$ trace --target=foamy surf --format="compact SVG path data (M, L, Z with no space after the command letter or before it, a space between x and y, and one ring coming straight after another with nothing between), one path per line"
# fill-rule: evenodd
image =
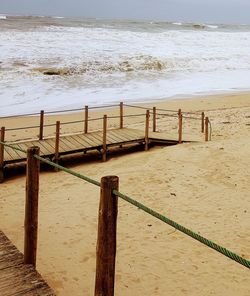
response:
M1 81L0 90L0 114L16 114L16 110L24 112L69 107L80 107L86 104L100 105L122 100L143 101L187 95L194 95L203 93L222 92L249 89L250 61L250 30L248 26L240 27L224 26L206 25L212 28L194 28L193 24L151 23L141 22L61 19L50 18L14 17L9 21L3 22L0 28L0 77Z

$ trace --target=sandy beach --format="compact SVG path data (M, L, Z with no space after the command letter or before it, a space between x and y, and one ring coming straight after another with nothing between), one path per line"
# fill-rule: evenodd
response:
M76 171L97 180L106 175L117 175L120 179L120 190L170 218L244 257L250 260L250 206L249 194L250 190L250 149L250 94L246 93L230 94L155 102L146 106L187 111L205 111L212 124L212 142L188 143L166 147L154 147L147 152L139 151L127 154L111 156L105 164L99 160L71 163L70 167ZM115 294L120 296L133 295L164 295L175 296L180 295L205 296L209 295L246 296L250 295L250 285L249 270L190 238L119 199L118 237ZM38 270L59 296L93 295L95 278L95 255L97 231L97 218L99 202L99 188L64 173L45 170L41 173L40 184ZM19 249L23 252L23 235L25 191L25 174L18 174L9 178L1 185L0 206L1 228ZM39 118L33 117L0 120L1 124L9 128L37 124ZM160 118L158 129L176 128L174 120ZM28 131L8 132L8 140L28 137ZM187 121L184 125L184 131L198 132L201 125ZM77 120L83 117L82 113L60 115L62 121ZM144 128L144 120L133 119L125 124ZM92 117L104 115L105 110L90 113ZM50 116L45 123L54 123L58 116ZM65 132L76 132L79 126L72 131L69 126L65 126ZM46 129L46 134L53 134L54 128ZM37 135L37 130L33 130L33 135Z

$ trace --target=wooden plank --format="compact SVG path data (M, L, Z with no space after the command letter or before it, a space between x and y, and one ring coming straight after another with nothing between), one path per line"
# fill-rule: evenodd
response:
M78 141L72 136L68 136L70 137L67 137L69 141L73 144L74 144L76 150L88 148L87 147L85 142L85 145L82 144Z
M86 134L83 136L81 133L80 135L76 135L73 137L77 138L75 139L81 143L87 143L88 148L89 147L94 147L92 146L96 143L94 143L88 139L89 138L84 136L88 135Z
M77 143L75 144L79 146L80 147L85 148L89 148L92 146L87 142L83 140L85 139L81 138L80 138L76 136L70 136L72 139L73 140Z
M87 143L87 146L90 147L88 148L93 147L93 143L86 137L84 136L83 138L83 135L75 135L75 137L74 135L75 139L81 143Z
M62 136L64 137L60 137L60 145L64 145L67 149L69 151L75 150L76 149L75 145L71 142L70 141L67 136Z
M20 160L18 159L23 159L25 158L25 154L22 153L17 151L17 150L7 147L6 148L6 149L11 156L12 156L13 160L17 159ZM19 146L17 144L12 144L17 147Z
M55 152L55 139L45 139L47 140L43 140L50 144L53 148L54 150L54 154ZM60 145L60 144L59 142L60 152L67 152L67 148L66 150L65 147Z
M5 157L4 155L4 161L12 160L12 159L11 155L10 155L8 150L6 148L8 147L3 148L5 149L4 153Z
M102 140L101 142L97 142L95 138L94 140L93 137L92 138L91 133L87 133L89 134L80 135L80 137L89 143L90 143L91 147L98 147L102 145Z
M119 139L123 142L134 140L135 140L135 138L126 134L123 129L120 129L118 133L118 131L109 131L111 134L112 135Z
M94 133L96 134L95 137L92 133L88 133L90 134L84 135L84 140L86 135L86 137L89 141L90 142L91 142L93 147L99 146L102 145L102 138L101 133L97 134L99 133Z
M107 136L107 142L109 142L109 144L114 144L124 142L114 136L113 134L108 131Z
M53 296L55 295L51 288L47 284L42 278L38 272L30 265L23 265L23 256L10 241L4 234L4 233L0 231L0 292L0 296L43 296Z
M98 144L101 140L102 142L102 136L104 136L100 133L92 133L91 135L95 140L96 138L96 140ZM106 140L108 145L109 144L110 144L108 140Z
M34 146L38 146L40 149L41 156L42 155L49 155L54 154L54 150L50 144L48 142L44 141L38 141L36 142L32 142Z
M103 133L101 132L92 132L94 133L90 133L89 132L88 137L93 140L96 144L96 145L100 146L98 145L102 145L103 141Z
M108 135L112 137L113 137L113 138L115 142L113 143L122 143L127 141L129 139L121 135L115 131L111 130L109 130Z
M55 152L55 139L46 139L42 141L46 143L46 145L50 146L49 150L52 151L52 154L56 153Z
M135 140L138 139L144 139L145 135L144 135L143 131L141 131L130 129L123 129L121 132L131 138Z

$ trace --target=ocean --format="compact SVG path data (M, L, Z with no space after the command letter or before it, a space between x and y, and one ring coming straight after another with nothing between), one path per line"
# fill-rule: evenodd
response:
M49 111L82 107L86 105L93 106L118 102L150 102L156 100L172 98L179 98L217 93L245 91L250 89L250 26L246 25L202 24L145 21L82 19L75 19L55 17L37 17L5 16L1 15L0 23L0 115L10 115L24 113L35 112L43 109Z

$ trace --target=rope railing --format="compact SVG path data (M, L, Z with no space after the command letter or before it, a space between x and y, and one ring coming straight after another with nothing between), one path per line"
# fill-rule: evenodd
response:
M145 118L145 113L142 113L138 114L133 114L127 115L123 115L123 118L135 117L139 117L144 116ZM121 117L119 116L109 116L106 118L111 119L116 119Z
M227 257L232 260L249 269L250 269L250 261L240 256L224 247L219 245L208 239L185 227L154 210L126 195L117 190L112 190L113 194L117 196L136 207L142 210L157 219L165 223L179 231L196 240L216 251ZM93 179L83 175L65 167L44 158L40 156L35 154L34 157L38 160L51 166L74 176L94 185L100 187L101 183ZM0 141L0 145L4 145L20 152L27 153L27 151L18 147L8 144L4 142Z
M124 107L125 106L133 108L134 108L142 109L147 110L152 108L146 107L135 105L128 104L124 103ZM170 112L174 113L178 113L178 111L176 110L169 109L157 108L157 110L162 111ZM201 112L200 111L194 112L182 111L183 114L190 114L197 115ZM187 118L189 118L188 116Z

